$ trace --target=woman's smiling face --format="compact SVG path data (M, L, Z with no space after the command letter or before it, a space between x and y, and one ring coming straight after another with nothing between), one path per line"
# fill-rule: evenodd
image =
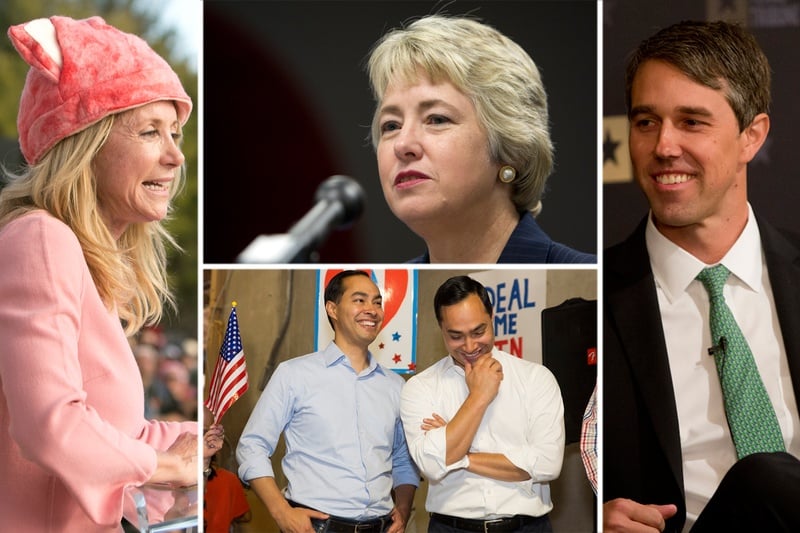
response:
M96 178L99 212L114 237L118 239L130 224L160 220L166 216L172 195L173 183L184 161L184 157L179 147L181 135L175 105L170 101L157 101L121 114L115 120L107 140L96 156L93 165Z

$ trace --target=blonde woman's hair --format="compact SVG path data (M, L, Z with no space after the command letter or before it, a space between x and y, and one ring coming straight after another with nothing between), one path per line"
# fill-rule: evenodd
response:
M532 211L535 215L541 208L541 196L553 166L553 148L549 131L547 96L535 63L520 46L492 27L469 18L431 15L418 19L405 27L391 30L378 41L371 51L367 66L373 93L377 104L372 124L372 144L376 148L380 137L379 114L383 97L388 86L393 83L414 83L423 73L434 83L448 81L469 98L475 106L479 120L487 133L490 155L496 163L513 165L519 173L512 186L512 200L519 211Z
M123 113L109 116L83 130L60 141L34 165L27 167L21 175L7 174L8 183L0 192L0 227L30 211L42 209L69 226L76 235L100 297L109 310L116 310L122 322L127 335L131 335L145 325L157 323L162 316L164 302L174 306L174 300L168 285L166 265L166 245L178 246L160 221L130 224L119 239L115 240L99 214L96 181L92 163L96 155L107 139L115 120L119 120ZM172 185L171 196L175 195L182 185L184 177L181 171Z

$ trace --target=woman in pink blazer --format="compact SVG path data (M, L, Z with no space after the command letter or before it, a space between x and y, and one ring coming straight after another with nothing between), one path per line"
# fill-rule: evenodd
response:
M71 532L120 531L125 488L149 483L176 487L197 484L197 423L165 423L145 420L143 386L127 337L161 317L163 302L171 300L166 273L165 244L173 242L161 224L182 178L183 155L179 147L181 130L193 105L172 68L141 39L113 28L98 17L82 20L52 17L10 27L9 37L30 68L20 102L18 120L21 149L28 165L0 191L0 247L3 267L0 276L0 480L0 531L29 532ZM221 427L207 435L209 456L220 443ZM154 517L168 510L151 508Z

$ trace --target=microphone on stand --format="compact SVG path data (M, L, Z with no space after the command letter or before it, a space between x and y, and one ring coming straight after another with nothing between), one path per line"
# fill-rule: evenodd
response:
M358 219L363 211L366 198L365 192L359 183L351 177L340 175L334 175L322 182L315 193L313 208L290 228L288 233L276 235L260 235L237 256L238 263L301 263L310 261L310 256L333 230L346 228Z

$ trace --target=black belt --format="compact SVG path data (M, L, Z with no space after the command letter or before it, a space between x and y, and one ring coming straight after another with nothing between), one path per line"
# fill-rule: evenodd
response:
M549 520L547 515L536 517L524 515L516 515L511 517L491 520L468 519L434 513L432 513L430 519L457 529L474 532L489 533L504 533L517 530L527 525Z
M386 525L392 522L391 514L374 519L359 521L339 517L331 516L327 519L313 519L311 520L326 522L326 531L332 533L381 533ZM291 500L287 500L291 507L317 510L305 505L295 502Z

